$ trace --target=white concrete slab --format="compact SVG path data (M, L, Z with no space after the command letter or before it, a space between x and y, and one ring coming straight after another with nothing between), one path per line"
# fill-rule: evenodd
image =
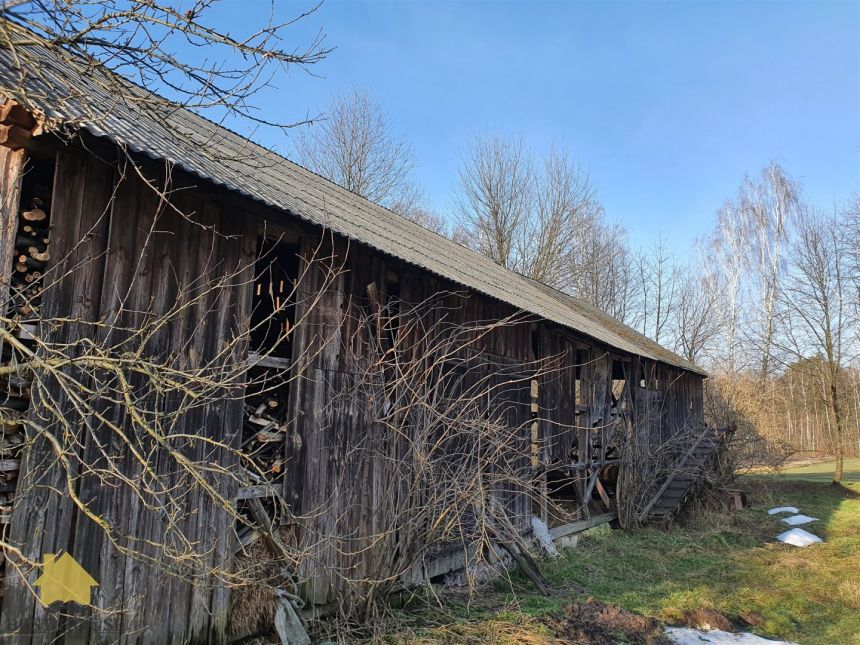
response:
M677 627L670 627L666 629L666 636L674 643L681 645L700 645L704 644L715 645L731 644L736 645L798 645L798 644L785 641L771 640L749 633L732 633L719 630L699 630L691 628Z
M799 526L814 522L819 520L816 518L800 514L782 518L781 521L791 526Z
M786 506L782 507L776 507L768 510L768 514L771 515L782 513L790 513L795 514L799 513L799 509L795 507L791 506Z
M806 547L812 544L823 542L821 538L800 528L794 528L779 535L776 539L787 544L799 547Z

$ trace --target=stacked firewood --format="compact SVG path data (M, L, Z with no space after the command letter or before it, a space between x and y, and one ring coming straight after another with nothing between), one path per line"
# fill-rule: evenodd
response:
M251 395L246 398L242 451L252 459L259 470L264 473L270 482L280 479L284 471L284 443L286 436L286 403L274 393L269 392L259 395Z
M243 549L264 536L265 531L280 521L275 519L280 517L278 498L279 486L274 485L283 480L285 469L286 414L287 410L285 391L272 386L271 377L278 378L276 369L257 367L251 370L251 380L257 387L252 386L245 399L245 417L243 427L242 452L254 462L254 468L245 468L245 486L240 489L237 509L246 519L237 524L237 550Z
M3 424L0 434L0 531L5 532L10 520L20 465L21 450L24 443L24 434L22 426L18 422L27 412L29 405L29 384L18 378L8 378L2 384L3 392L0 396L0 405L3 409L0 414Z
M11 276L5 314L11 321L13 333L22 345L34 348L38 325L37 318L41 304L44 274L49 258L49 191L47 187L28 186L19 216L12 266L3 268ZM24 368L0 379L0 538L5 539L8 534L21 460L21 453L25 440L24 428L21 422L26 416L30 405L31 376ZM12 343L4 342L0 354L2 365L21 365L23 357ZM2 580L5 575L5 559L0 553L0 595L3 589Z
M43 199L34 196L29 208L22 210L15 245L14 265L12 269L11 292L12 313L24 318L34 317L38 315L42 291L42 278L49 256L48 217Z

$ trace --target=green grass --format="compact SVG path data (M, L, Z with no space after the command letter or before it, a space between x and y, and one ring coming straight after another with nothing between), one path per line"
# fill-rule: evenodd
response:
M751 507L739 512L702 514L668 532L651 528L633 532L615 531L606 536L587 538L556 561L543 563L542 570L555 589L550 597L538 596L527 581L514 574L511 580L495 584L467 602L463 596L446 596L442 611L402 617L413 626L408 642L440 643L471 642L516 642L553 643L539 617L589 597L673 623L687 610L714 608L733 620L754 612L758 617L755 632L807 644L860 644L860 482L837 488L818 481L798 481L785 476L750 476L741 481L749 492ZM767 516L766 509L776 505L793 505L820 519L810 530L825 538L825 543L802 550L775 542L773 538L787 528L777 517ZM575 584L586 588L587 596L576 595ZM422 626L422 616L431 618Z
M781 476L787 479L810 481L829 483L832 479L835 467L835 461L831 461L822 463L785 469L781 472ZM843 483L860 483L860 458L846 459L844 462Z

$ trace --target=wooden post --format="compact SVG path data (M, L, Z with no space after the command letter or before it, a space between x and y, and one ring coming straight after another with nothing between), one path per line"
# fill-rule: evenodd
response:
M9 299L13 262L18 222L18 212L20 207L21 185L26 159L26 152L22 150L14 150L4 147L0 147L0 314L5 315ZM0 339L0 355L3 349L3 341Z
M13 150L0 146L0 297L3 303L7 302L10 285L10 277L15 251L15 244L20 204L21 184L27 153L23 150Z
M531 380L530 386L531 406L530 410L532 419L531 426L531 464L534 473L539 468L542 463L541 452L541 441L539 423L539 382L536 378ZM546 471L544 469L540 475L539 483L540 517L542 521L546 522L548 518L547 498L548 494L547 477Z

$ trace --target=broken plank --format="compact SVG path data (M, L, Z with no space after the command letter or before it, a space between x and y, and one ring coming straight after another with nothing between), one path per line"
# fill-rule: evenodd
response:
M275 497L275 489L272 485L266 484L261 485L254 485L239 488L236 496L236 500L241 500L254 499L266 497Z

